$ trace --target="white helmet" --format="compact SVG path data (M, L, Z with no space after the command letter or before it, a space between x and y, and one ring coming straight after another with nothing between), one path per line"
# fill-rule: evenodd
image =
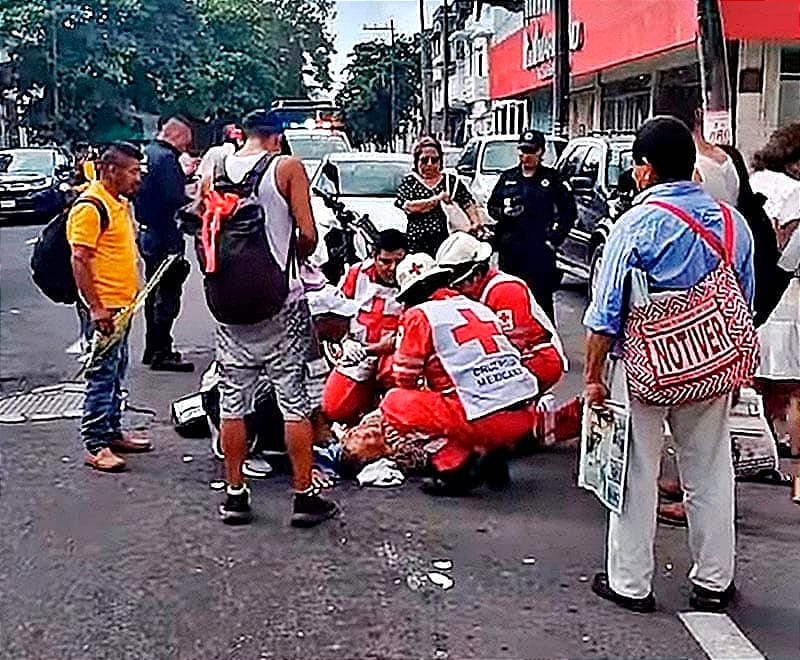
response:
M466 232L455 232L442 243L436 254L436 263L441 267L451 268L471 264L485 262L490 259L493 251L490 244L479 240Z
M448 274L451 272L445 268L438 267L432 257L425 253L414 253L407 256L398 264L396 274L398 284L400 289L397 295L397 300L403 302L406 295L414 286L434 276Z

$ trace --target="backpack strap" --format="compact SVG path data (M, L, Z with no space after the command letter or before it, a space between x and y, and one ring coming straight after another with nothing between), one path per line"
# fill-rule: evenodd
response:
M257 189L266 172L274 159L281 154L275 153L268 153L263 156L246 176L242 184L242 191L248 196L256 193Z
M83 204L87 204L93 206L99 215L100 225L100 234L104 233L108 228L110 224L110 219L108 211L105 204L98 198L90 196L80 196L73 204L73 208Z
M724 263L728 264L732 263L733 249L735 242L735 227L730 209L725 205L720 205L723 221L723 232L724 246L717 236L683 209L672 204L659 200L647 201L647 205L656 206L668 212L683 221L713 249Z

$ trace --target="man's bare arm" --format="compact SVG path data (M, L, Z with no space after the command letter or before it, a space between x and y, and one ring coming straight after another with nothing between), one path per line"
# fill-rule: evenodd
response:
M309 181L303 163L298 159L293 157L284 159L278 164L277 177L278 188L287 201L299 231L297 245L299 259L304 259L313 253L317 245L318 237L310 201L310 192Z
M89 247L81 246L72 246L72 253L71 262L74 279L82 297L89 307L92 320L102 334L111 334L113 327L112 313L102 304L97 293L94 281L94 263L95 251Z
M586 356L584 374L584 395L589 405L603 405L608 395L608 389L604 381L605 363L614 341L612 337L588 330L585 344L586 348Z

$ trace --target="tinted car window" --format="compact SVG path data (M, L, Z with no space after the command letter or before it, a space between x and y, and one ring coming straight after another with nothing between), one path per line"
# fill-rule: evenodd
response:
M410 169L409 163L401 161L345 161L334 163L339 171L341 196L391 197L395 195L403 177L409 173ZM317 187L325 192L335 194L335 188L320 167L316 180L312 183L312 187Z
M608 187L611 189L615 188L618 184L621 174L633 166L632 151L628 148L624 150L611 150L609 158L607 177Z
M586 177L591 179L594 185L597 183L602 160L602 150L599 146L594 146L589 149L588 153L578 169L577 176Z
M561 165L560 170L563 176L567 179L576 176L585 156L589 149L589 146L585 145L577 145L570 151L564 159Z
M472 141L465 147L460 156L456 166L462 168L471 172L475 171L477 158L478 146L477 141Z
M481 168L481 173L499 173L518 165L519 159L517 148L517 141L512 140L510 141L501 141L487 142L483 154Z
M26 172L47 175L51 175L54 167L54 160L55 156L54 152L45 150L10 150L0 152L0 172L14 173L17 172Z

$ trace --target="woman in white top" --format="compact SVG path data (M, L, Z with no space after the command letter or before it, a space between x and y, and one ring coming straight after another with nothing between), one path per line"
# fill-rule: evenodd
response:
M800 457L800 278L800 270L794 263L795 275L778 305L764 325L759 330L761 346L761 365L757 380L763 390L766 407L778 437L788 437L793 457ZM774 225L779 245L786 257L791 250L788 245L797 241L800 223L800 122L779 129L773 134L765 147L756 153L753 160L755 172L750 178L752 189L766 197L764 208ZM793 480L792 499L800 505L800 470Z

